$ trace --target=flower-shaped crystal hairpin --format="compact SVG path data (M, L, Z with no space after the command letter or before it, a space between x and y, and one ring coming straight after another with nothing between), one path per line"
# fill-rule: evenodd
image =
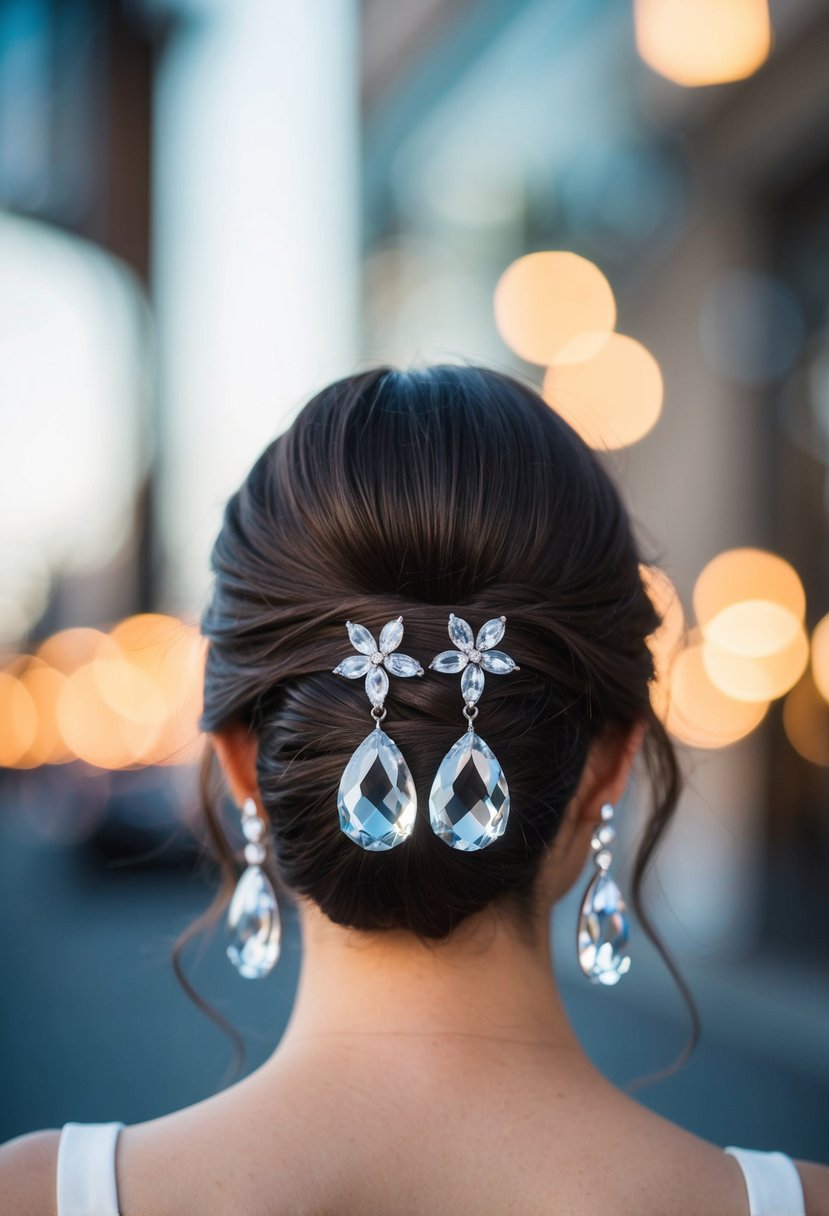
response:
M372 634L364 626L347 621L346 626L351 641L358 653L343 660L333 671L350 679L365 677L365 689L371 703L375 727L353 753L341 777L338 793L339 824L345 834L364 849L371 851L388 850L403 842L412 833L416 812L416 794L411 772L397 745L379 726L386 713L384 702L389 689L388 672L401 677L421 676L425 673L419 662L407 655L395 652L403 637L402 615L385 624L380 634L378 647Z
M345 659L334 669L335 673L354 679L366 675L365 688L373 706L381 708L389 689L387 670L400 677L408 677L424 674L423 669L418 661L404 654L395 653L403 637L402 615L384 625L380 634L378 647L372 634L364 626L347 621L346 626L351 642L359 653Z
M440 672L452 674L463 672L461 680L461 691L467 705L475 704L480 697L484 687L486 671L501 675L520 669L508 655L502 651L491 649L504 637L506 617L502 616L489 620L482 626L473 642L472 629L466 621L450 612L448 632L457 649L440 652L428 666Z
M505 652L492 649L504 636L506 618L502 616L486 621L474 639L470 624L450 612L448 630L456 649L441 652L429 664L430 668L446 674L462 673L461 688L468 727L442 760L433 783L429 799L431 825L436 834L453 848L469 852L483 848L502 835L506 827L510 802L507 782L498 760L483 739L474 732L473 721L479 711L476 703L483 692L486 672L502 675L521 670Z

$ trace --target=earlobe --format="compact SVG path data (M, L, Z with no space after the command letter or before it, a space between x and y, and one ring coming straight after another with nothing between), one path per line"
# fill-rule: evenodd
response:
M243 723L232 723L208 735L221 765L230 793L237 805L242 806L247 797L257 796L256 758L258 747L258 739Z

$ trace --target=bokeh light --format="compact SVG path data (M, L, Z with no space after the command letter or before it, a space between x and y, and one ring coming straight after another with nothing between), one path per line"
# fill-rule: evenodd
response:
M711 560L700 573L694 588L693 599L696 618L706 640L719 648L750 657L769 655L790 645L800 630L805 612L805 593L801 580L791 565L776 554L756 548L735 548L721 553Z
M31 659L21 676L21 680L32 698L37 714L37 726L35 735L28 749L18 761L18 767L35 767L45 764L61 764L73 759L73 754L67 747L58 725L57 716L57 704L67 678L63 673L50 667L39 659Z
M745 737L761 722L767 711L768 703L741 701L730 697L712 682L705 665L702 640L695 639L677 654L670 668L670 695L664 720L667 728L676 739L690 746L706 749L726 747Z
M824 700L829 702L829 614L826 614L817 624L812 632L811 645L811 674L817 690Z
M132 671L133 700L131 712L145 719L161 721L163 729L143 758L145 763L187 763L198 756L201 746L197 722L202 706L202 692L206 643L194 625L189 625L173 617L156 614L143 614L126 619L112 630L111 635Z
M587 259L568 251L543 251L525 255L508 266L497 283L494 295L494 309L497 328L504 342L523 359L542 366L552 363L576 337L586 332L595 334L593 349L597 350L616 323L616 303L611 287L601 270Z
M707 642L703 646L703 657L707 673L715 685L731 697L749 702L766 702L782 696L797 683L808 665L809 657L809 641L805 629L800 627L792 640L785 646L768 654L753 656L737 653Z
M30 693L18 676L8 671L0 671L0 765L8 767L14 766L23 757L34 742L37 732L37 709Z
M118 649L114 642L102 631L88 627L75 627L59 631L48 638L37 649L37 657L45 664L66 675L70 675L82 665L95 659L104 657L114 659L118 657Z
M3 729L0 766L27 768L58 764L77 759L99 769L191 764L201 756L205 740L197 725L201 710L206 643L195 625L161 614L143 614L122 620L107 634L97 629L82 627L63 630L46 639L34 655L16 655L7 660L0 687L0 725Z
M142 721L122 716L101 694L97 670L98 663L94 660L81 666L69 676L57 702L56 715L60 731L67 744L78 758L98 767L115 769L127 767L140 762L159 737L162 723L158 721Z
M568 355L581 354L581 360L553 364L545 373L542 390L545 400L594 448L617 449L637 442L653 428L661 413L664 391L662 374L656 359L640 342L626 335L614 333L607 335L580 335L568 348Z
M794 749L807 761L820 766L829 767L829 707L822 692L818 688L811 673L807 672L795 687L791 690L783 703L783 724L786 735Z
M637 48L643 60L657 72L678 84L688 87L708 85L743 79L757 70L767 58L771 48L771 28L767 0L634 0L635 31Z

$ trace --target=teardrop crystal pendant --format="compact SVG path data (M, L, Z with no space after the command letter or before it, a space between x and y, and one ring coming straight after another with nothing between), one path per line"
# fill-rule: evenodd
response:
M435 833L452 847L462 851L473 851L482 849L504 834L508 818L510 801L507 783L498 760L483 739L475 731L467 730L448 751L437 770L430 793L429 804L431 825Z
M383 851L396 847L410 836L415 822L416 796L412 774L398 746L378 725L362 742L352 755L343 773L338 790L338 805L341 827L344 833L363 848L370 851Z
M599 868L588 885L581 908L578 922L577 945L579 962L583 972L592 982L613 985L629 970L631 961L627 953L628 934L627 909L617 885L605 868Z
M279 958L281 939L281 920L277 901L273 887L267 875L259 865L254 864L247 867L238 881L228 909L227 926L231 939L227 949L227 956L244 978L261 978L271 970Z

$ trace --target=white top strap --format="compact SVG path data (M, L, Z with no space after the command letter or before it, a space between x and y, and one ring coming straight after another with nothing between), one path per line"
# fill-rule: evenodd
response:
M742 1169L748 1193L749 1207L749 1216L805 1216L805 1200L799 1174L791 1157L779 1151L764 1151L728 1146L723 1150L734 1156Z
M70 1123L63 1125L59 1142L57 1161L57 1216L119 1216L115 1160L118 1135L124 1124L119 1122L101 1123Z

